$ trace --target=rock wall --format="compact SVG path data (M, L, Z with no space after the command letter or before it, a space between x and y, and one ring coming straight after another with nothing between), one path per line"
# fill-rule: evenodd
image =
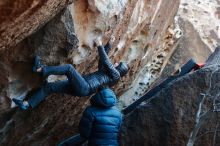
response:
M39 109L23 112L16 108L11 109L9 105L14 106L9 99L15 97L17 98L31 90L40 86L45 81L41 77L31 72L33 56L37 54L41 56L45 64L52 65L68 62L68 54L69 50L78 48L78 40L74 31L73 20L69 10L66 9L62 11L48 23L35 33L30 36L19 43L14 47L7 50L1 53L0 62L4 65L2 70L2 76L6 79L1 81L2 86L1 95L1 107L0 121L1 125L0 138L0 145L55 145L60 140L58 137L68 136L78 129L76 127L78 120L73 119L79 119L82 111L87 101L84 99L75 98L64 95L54 95L50 97L56 102L47 103L47 105L52 105L44 108L39 107ZM58 130L64 131L62 127L65 127L70 130L66 130L66 135ZM51 136L47 138L44 132L48 133ZM62 119L68 118L66 122L62 122ZM73 110L75 105L80 106L75 109L75 111ZM62 117L62 113L67 113L63 115L68 117ZM60 123L56 127L56 122ZM44 127L48 124L48 128ZM30 138L26 138L29 134ZM57 98L63 101L56 100ZM67 122L70 124L63 124Z
M211 0L213 1L205 0L202 1L198 0L193 1L189 0L181 0L180 7L177 14L177 17L179 17L184 20L182 21L186 21L190 22L198 33L202 40L212 52L216 48L218 44L219 46L220 36L220 31L219 27L220 19L219 15L220 5L220 1L218 0Z
M204 63L212 52L208 46L204 43L200 36L198 32L190 22L186 20L179 18L178 21L179 27L182 31L182 36L179 40L179 42L176 49L173 53L163 71L162 72L162 73L159 80L162 80L173 73L174 70L178 70L182 65L192 58L198 63Z
M62 0L58 1L50 0L27 0L23 1L19 0L13 0L5 1L1 0L0 5L0 15L1 13L0 20L0 39L1 37L0 50L2 50L7 49L14 46L26 37L30 35L35 31L41 27L47 22L61 10L69 3L72 1L68 0Z
M36 145L54 145L64 138L77 133L78 122L83 110L88 103L89 98L84 98L72 97L68 95L58 94L52 95L36 109L26 112L21 111L17 108L9 109L11 103L10 98L17 97L23 94L31 94L29 91L40 86L44 80L31 72L31 68L33 56L37 54L42 58L44 64L49 65L56 65L64 63L71 63L75 66L77 70L83 74L97 70L97 50L93 45L93 40L99 36L103 36L103 41L105 44L111 35L115 36L116 40L110 53L110 57L114 63L122 60L127 62L131 68L127 76L114 87L114 89L121 100L120 105L123 107L132 102L133 98L143 94L154 80L159 77L167 63L168 60L178 44L179 32L173 23L173 19L178 9L179 4L179 0L128 0L108 0L104 1L100 0L87 0L73 1L73 4L60 11L70 1L59 1L49 0L47 1L31 1L29 5L24 5L21 1L5 2L0 2L0 7L10 10L14 8L17 13L10 13L10 19L6 19L6 14L1 16L2 20L0 37L3 41L0 44L0 81L0 106L1 111L0 116L0 145L19 145L23 146ZM61 77L52 77L52 79L61 79Z
M74 29L73 20L69 10L67 9L62 11L53 19L37 32L33 34L19 43L14 47L0 53L0 61L2 65L1 67L3 72L1 77L5 79L1 79L2 93L2 99L6 97L13 98L19 97L23 94L27 94L27 92L33 88L38 87L42 80L38 75L31 73L32 63L33 58L36 54L40 55L44 63L49 65L53 65L62 63L68 60L67 58L69 50L78 48L78 40L75 33L74 34Z
M127 145L132 146L137 145L150 146L148 145L159 146L195 146L199 146L203 145L208 146L215 145L219 145L219 105L219 87L220 68L219 63L220 48L217 49L210 57L206 63L205 67L197 71L193 72L170 83L167 87L162 90L146 104L141 106L129 115L125 117L122 133L122 145Z

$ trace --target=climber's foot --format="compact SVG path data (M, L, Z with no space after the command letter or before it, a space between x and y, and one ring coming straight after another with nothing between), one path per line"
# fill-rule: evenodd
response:
M25 101L19 99L13 98L12 100L19 108L23 110L27 110L29 108L29 104L27 102L23 102Z
M35 72L42 72L42 68L43 66L40 61L40 57L39 56L35 56L34 60L34 64L32 69L34 73Z

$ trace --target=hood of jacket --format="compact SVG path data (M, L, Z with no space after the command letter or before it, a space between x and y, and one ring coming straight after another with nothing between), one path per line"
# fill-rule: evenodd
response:
M115 93L110 89L109 88L105 88L98 92L93 96L92 97L90 100L91 104L95 106L103 107L107 107L105 108L110 107L115 106L115 105L117 101Z

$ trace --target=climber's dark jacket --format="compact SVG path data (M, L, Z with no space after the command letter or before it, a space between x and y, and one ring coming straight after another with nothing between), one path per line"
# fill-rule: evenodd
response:
M118 146L118 137L122 120L122 116L120 111L115 106L117 100L115 95L113 91L109 89L104 89L94 95L91 99L91 106L87 107L82 116L79 127L80 135L82 137L88 140L89 146Z

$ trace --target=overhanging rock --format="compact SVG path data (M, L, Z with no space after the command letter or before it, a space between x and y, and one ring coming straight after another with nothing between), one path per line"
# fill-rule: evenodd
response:
M23 0L25 1L13 0L5 1L1 0L0 11L1 16L0 17L0 40L1 38L0 47L0 51L4 49L7 49L13 47L22 40L40 28L61 10L68 4L72 2L72 0L57 0L59 1L53 0Z

